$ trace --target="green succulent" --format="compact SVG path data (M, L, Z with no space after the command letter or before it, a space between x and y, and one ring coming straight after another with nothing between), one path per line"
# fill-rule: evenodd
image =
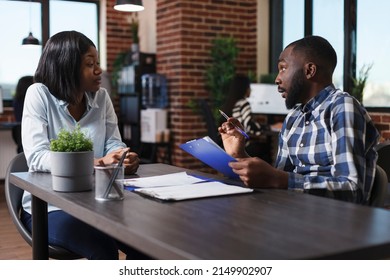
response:
M93 151L93 141L82 132L79 124L78 123L73 131L69 131L63 128L60 131L57 139L51 139L50 144L50 150L57 152L74 152L89 151Z

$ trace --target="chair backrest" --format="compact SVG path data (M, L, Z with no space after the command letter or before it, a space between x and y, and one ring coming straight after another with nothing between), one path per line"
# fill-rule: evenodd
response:
M376 168L375 177L369 201L369 205L375 207L384 207L385 201L385 199L387 195L388 183L388 179L385 171L377 164Z
M219 145L221 145L222 141L219 135L218 130L215 119L209 105L205 99L200 99L199 102L199 106L204 117L206 124L208 136L213 140Z
M17 229L26 242L31 246L32 244L32 236L28 229L25 227L20 218L20 214L22 206L21 201L22 203L23 190L19 188L14 185L9 181L10 173L17 172L24 172L28 171L28 167L24 153L19 153L12 159L10 163L6 172L5 183L5 195L8 208L11 218ZM60 247L54 246L49 246L49 257L55 259L77 259L82 258L74 253Z
M378 158L377 163L386 173L389 181L390 179L390 141L386 141L381 143L376 146L376 149L378 153Z
M12 127L12 137L14 141L17 146L17 153L19 153L23 152L22 140L21 135L21 124L16 124L16 125Z

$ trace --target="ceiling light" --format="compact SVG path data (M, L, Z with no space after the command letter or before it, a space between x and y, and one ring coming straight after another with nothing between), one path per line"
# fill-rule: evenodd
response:
M143 5L142 0L116 0L116 3L114 7L115 10L129 12L134 12L143 11L144 9Z
M29 35L25 38L23 39L22 44L23 45L40 45L40 43L38 39L34 37L31 31L29 33ZM30 26L30 30L31 30L31 0L30 0L29 9L29 14Z
M23 45L40 45L40 44L39 40L32 35L32 32L29 32L29 35L25 38L23 39L22 44Z

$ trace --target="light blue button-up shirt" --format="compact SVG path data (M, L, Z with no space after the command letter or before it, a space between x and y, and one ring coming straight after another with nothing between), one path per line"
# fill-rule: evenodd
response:
M85 93L87 109L81 119L77 122L70 114L67 107L69 103L59 100L51 94L46 86L40 83L34 83L27 91L25 99L22 121L22 141L24 151L30 171L51 172L50 157L50 139L56 139L59 132L62 128L69 130L73 130L78 122L82 130L92 139L95 158L100 158L115 150L126 147L126 144L122 142L117 123L117 117L112 104L110 97L105 89L101 87L96 93ZM23 199L23 206L27 212L30 212L30 207L31 195L25 191ZM49 205L49 211L57 209Z

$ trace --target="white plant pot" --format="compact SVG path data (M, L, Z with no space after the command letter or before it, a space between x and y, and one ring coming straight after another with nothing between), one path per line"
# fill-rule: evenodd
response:
M93 183L94 161L94 155L93 151L88 151L86 152L51 152L51 163L52 185L54 191L65 192L74 192L87 191L92 189Z

